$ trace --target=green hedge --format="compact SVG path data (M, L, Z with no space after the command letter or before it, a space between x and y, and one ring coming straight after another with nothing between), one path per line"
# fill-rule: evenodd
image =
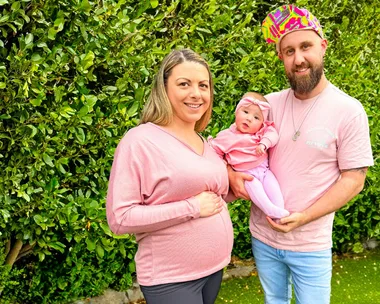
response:
M63 303L73 299L97 295L108 287L124 290L131 285L134 274L133 256L137 247L132 236L115 237L108 229L105 216L105 198L109 173L116 145L124 133L138 122L139 113L148 94L153 77L163 57L173 48L190 47L205 57L210 64L215 80L215 106L212 120L204 135L214 135L233 121L233 109L244 92L254 90L265 94L285 88L287 84L281 63L277 58L273 47L265 44L260 33L260 23L268 11L287 1L209 0L144 1L32 0L0 0L0 172L0 242L3 246L0 252L0 290L3 303ZM326 73L331 82L362 102L369 116L372 142L376 165L369 171L365 190L336 215L334 245L336 251L361 250L361 242L367 238L380 236L379 171L378 163L380 126L378 109L380 52L379 29L376 23L378 10L375 2L363 0L341 0L310 1L302 0L295 3L309 8L323 24L329 45L326 61ZM249 202L239 201L230 206L235 232L234 254L243 257L251 257L248 224Z

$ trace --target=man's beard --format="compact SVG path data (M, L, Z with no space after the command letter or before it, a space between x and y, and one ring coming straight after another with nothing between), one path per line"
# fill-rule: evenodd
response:
M302 95L309 93L317 86L320 81L323 74L323 61L320 63L322 64L314 65L307 63L300 67L308 67L310 71L309 75L300 76L296 76L294 71L286 72L291 88L297 93Z

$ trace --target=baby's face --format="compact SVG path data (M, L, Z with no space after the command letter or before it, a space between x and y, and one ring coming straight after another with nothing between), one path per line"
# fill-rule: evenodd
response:
M262 112L259 107L260 106L252 104L248 106L243 106L238 109L236 113L236 116L235 121L237 130L243 133L255 134L255 133L261 129L264 120Z

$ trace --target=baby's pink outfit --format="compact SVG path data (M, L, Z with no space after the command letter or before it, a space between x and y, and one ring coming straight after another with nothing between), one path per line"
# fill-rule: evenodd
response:
M289 212L284 209L284 202L280 187L276 178L273 173L269 170L268 163L268 155L266 152L259 157L256 153L256 148L259 144L263 144L267 149L274 146L278 140L278 134L272 121L264 121L262 128L254 134L243 133L237 130L236 124L232 124L229 129L219 132L215 139L209 138L209 143L220 157L224 159L235 171L239 171L247 173L256 177L251 181L246 181L245 184L246 189L252 201L267 215L272 218L282 218L288 216Z

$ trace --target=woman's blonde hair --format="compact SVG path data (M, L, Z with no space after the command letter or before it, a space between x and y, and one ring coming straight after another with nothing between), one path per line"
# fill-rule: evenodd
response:
M171 104L166 91L167 81L174 67L184 62L194 62L203 65L207 70L209 75L210 93L210 104L208 109L196 123L195 127L195 131L200 132L205 129L211 117L213 101L213 84L211 72L208 64L200 55L189 49L182 49L180 50L174 50L165 57L161 65L159 70L154 79L151 92L142 112L140 124L150 122L160 125L166 125L170 124L173 118L173 112Z

